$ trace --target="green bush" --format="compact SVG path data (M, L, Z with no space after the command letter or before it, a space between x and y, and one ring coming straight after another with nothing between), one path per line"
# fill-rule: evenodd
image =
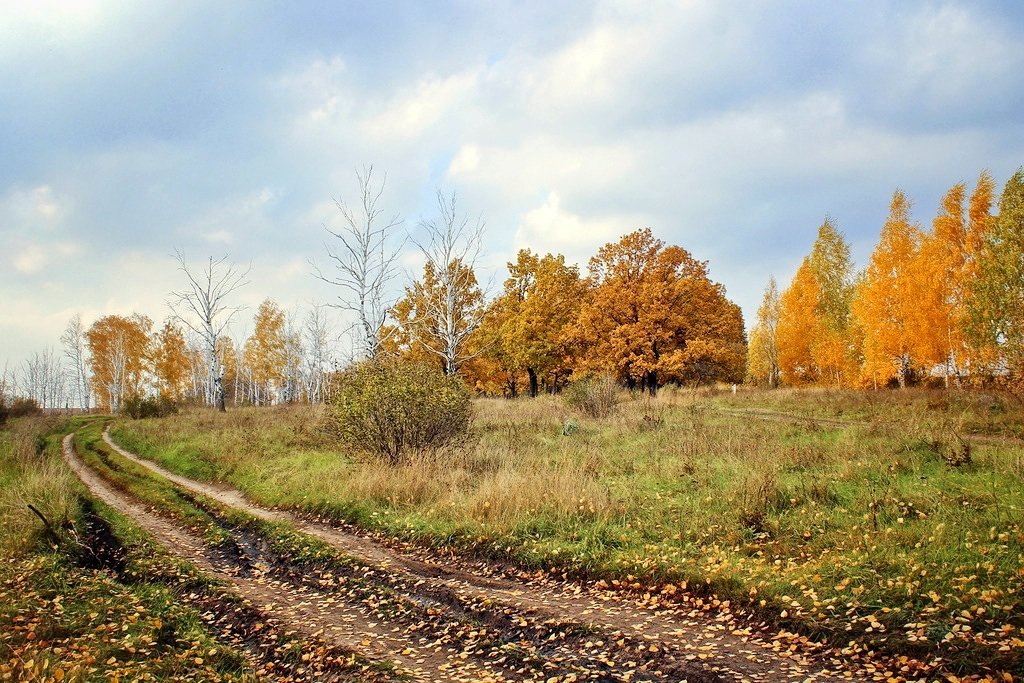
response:
M121 410L123 414L133 419L154 418L161 418L178 413L178 408L174 401L165 397L151 397L143 398L136 395L125 400Z
M465 435L469 429L471 410L469 390L458 376L445 376L436 366L423 363L399 362L391 359L363 362L346 371L341 378L333 399L334 428L345 442L356 449L381 457L395 465L411 452L435 449L451 443Z
M603 375L596 377L590 377L575 381L568 386L564 393L564 399L567 405L573 408L593 417L604 417L610 414L618 402L621 388L611 376Z

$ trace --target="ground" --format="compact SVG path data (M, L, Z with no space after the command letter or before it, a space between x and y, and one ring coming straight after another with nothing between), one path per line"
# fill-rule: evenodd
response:
M310 667L337 677L409 675L425 679L767 680L874 676L925 680L945 675L1010 678L1021 673L1022 506L1024 469L1020 405L997 395L951 392L721 392L670 390L653 400L626 397L612 416L598 420L575 415L557 398L476 401L473 436L457 448L391 467L341 448L319 429L320 413L307 407L188 412L162 420L113 422L108 443L99 438L105 423L79 424L65 454L95 496L123 514L192 571L219 586L205 591L206 601L239 600L302 642L315 641ZM212 628L205 636L235 652L237 674L267 676L269 659L242 636L234 643ZM206 608L216 623L231 611Z

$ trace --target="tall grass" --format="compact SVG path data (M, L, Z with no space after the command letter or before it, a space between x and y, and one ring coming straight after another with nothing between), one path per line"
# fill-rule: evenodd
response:
M474 401L474 437L463 447L421 456L396 468L349 456L316 430L317 414L302 408L189 413L164 420L120 423L115 435L125 444L179 471L228 481L261 502L316 511L432 543L454 543L509 556L526 565L558 565L607 576L646 577L647 581L683 580L843 638L860 637L864 643L929 653L941 649L950 661L1020 661L1018 647L1001 652L1007 627L1024 628L1024 475L1021 449L1012 443L974 443L970 463L952 465L945 452L963 433L961 421L979 420L977 409L929 407L927 395L910 394L902 410L897 398L855 403L859 425L822 427L751 419L724 413L719 406L776 410L781 404L812 415L837 410L846 393L811 392L802 406L800 393L740 395L678 389L650 398L626 398L608 418L583 417L555 398ZM1003 427L1020 421L1020 411L1010 406L1000 420ZM578 419L578 430L567 435L563 427L568 418Z
M60 436L58 430L62 422L55 418L32 417L13 420L5 430L0 430L0 514L5 522L0 528L0 548L7 557L20 556L36 545L44 535L42 522L27 506L32 505L42 513L53 526L75 518L78 507L74 478L60 460Z

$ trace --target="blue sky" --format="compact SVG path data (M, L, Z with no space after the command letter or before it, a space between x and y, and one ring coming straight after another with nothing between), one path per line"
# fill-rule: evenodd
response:
M901 186L915 201L917 219L929 225L942 192L988 168L1001 185L1024 160L1024 5L1018 3L890 2L612 2L608 3L106 2L0 2L0 366L54 345L69 316L139 312L163 320L167 293L181 284L170 255L178 247L192 260L226 254L253 267L251 282L238 297L253 308L267 296L290 308L329 301L336 293L313 277L307 260L323 256L324 225L338 224L332 199L354 197L354 169L370 163L389 176L383 201L411 233L431 211L435 189L457 190L463 207L487 222L483 270L500 283L504 263L521 247L562 253L583 266L600 245L641 226L709 261L711 272L751 320L769 274L787 283L826 214L834 217L863 265L878 235L892 191Z

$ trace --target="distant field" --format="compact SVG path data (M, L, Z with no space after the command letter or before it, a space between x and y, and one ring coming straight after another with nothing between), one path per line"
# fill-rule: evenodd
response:
M390 468L340 451L320 429L319 410L307 407L189 412L161 420L119 421L112 434L122 445L190 477L228 481L260 503L312 511L427 544L452 544L529 566L556 567L642 585L677 583L762 611L773 620L863 648L943 658L955 668L984 662L997 669L1022 671L1024 614L1024 446L1011 437L1024 434L1022 405L994 395L932 392L855 392L801 391L713 393L668 390L654 400L626 398L612 417L592 420L573 413L555 396L513 401L482 399L475 402L474 435L463 447ZM787 421L786 415L829 419L827 424ZM972 441L971 433L999 437Z

